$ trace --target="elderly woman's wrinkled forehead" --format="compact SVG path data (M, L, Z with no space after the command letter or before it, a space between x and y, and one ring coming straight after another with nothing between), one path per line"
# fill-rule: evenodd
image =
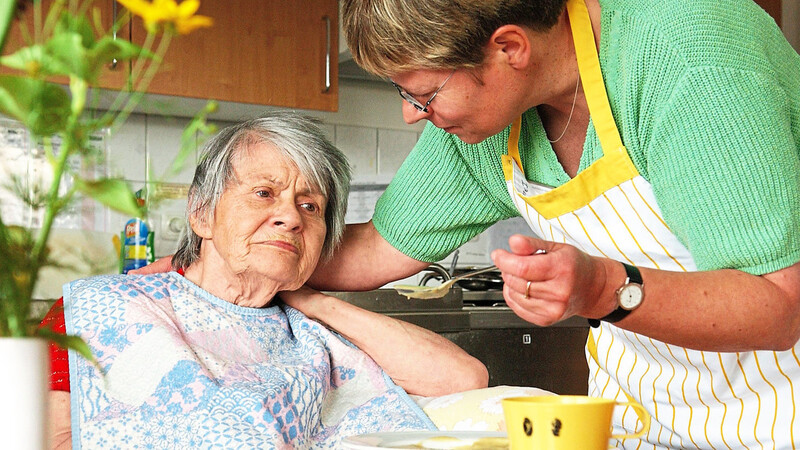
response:
M318 194L323 195L327 200L327 195L321 187L313 173L306 166L303 161L298 161L293 158L291 153L274 142L267 136L263 136L256 132L252 131L241 138L236 144L232 152L231 159L232 172L229 182L234 183L239 183L238 172L245 165L258 158L280 158L285 162L297 169L313 194ZM276 150L275 152L264 152L264 146Z

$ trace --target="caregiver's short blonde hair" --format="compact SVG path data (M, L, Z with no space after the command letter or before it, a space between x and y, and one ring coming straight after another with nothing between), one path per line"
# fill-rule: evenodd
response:
M528 27L535 31L543 31L553 27L564 9L567 0L342 0L341 5L343 30L354 61L368 71L382 77L420 69L453 69L478 67L483 61L483 48L494 31L505 24L514 24Z

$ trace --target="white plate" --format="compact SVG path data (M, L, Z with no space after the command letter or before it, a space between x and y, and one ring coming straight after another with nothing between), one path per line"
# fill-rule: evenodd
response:
M438 447L419 447L424 441L439 437L452 437L461 440L457 444L463 447L472 445L476 440L483 438L506 438L507 434L503 432L477 431L408 431L404 432L388 432L364 434L345 438L342 443L344 448L350 450L369 450L391 448L449 448L444 446Z

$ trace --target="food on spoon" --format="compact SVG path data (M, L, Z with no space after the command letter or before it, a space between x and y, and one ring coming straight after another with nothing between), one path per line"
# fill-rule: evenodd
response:
M412 298L417 299L427 299L443 297L449 291L449 286L443 288L440 286L431 287L414 285L395 285L394 288L398 293L405 296L410 299Z

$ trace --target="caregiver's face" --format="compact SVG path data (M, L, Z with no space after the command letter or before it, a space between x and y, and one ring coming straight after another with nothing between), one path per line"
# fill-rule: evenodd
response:
M311 187L292 161L283 156L271 143L257 143L240 152L234 160L233 166L235 178L223 193L215 209L210 238L215 248L230 269L237 275L257 275L266 282L275 282L277 290L292 290L301 287L310 276L317 264L326 234L325 210L326 198Z
M447 80L425 111L420 111L407 101L402 102L403 119L410 124L426 119L432 122L435 126L459 137L462 141L472 144L480 142L504 129L518 116L520 109L512 97L512 93L505 84L503 89L496 89L494 74L485 70L469 72L465 70L447 71L420 70L395 75L390 79L422 104ZM447 79L450 73L454 73L451 78Z

